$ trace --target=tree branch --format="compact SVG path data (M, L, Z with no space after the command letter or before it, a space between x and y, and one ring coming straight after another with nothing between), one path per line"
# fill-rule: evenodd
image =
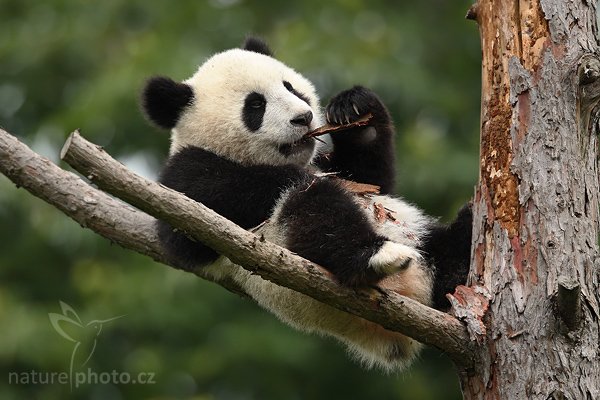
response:
M179 269L176 264L166 258L158 240L155 227L156 222L154 218L103 192L94 188L74 174L60 168L49 160L38 155L10 134L0 128L0 171L19 187L23 187L32 194L52 205L84 227L88 228L111 241L123 247L148 256L156 261ZM221 281L217 283L230 291L248 297L233 280ZM204 279L214 282L214 278L200 270L193 272Z
M378 288L356 290L338 285L324 269L276 245L264 241L217 214L203 205L159 184L137 176L111 157L99 147L88 142L76 132L71 135L61 153L62 158L104 190L185 231L193 238L207 244L236 263L270 281L297 291L342 310L379 324L387 329L400 332L444 351L457 363L469 368L476 360L476 345L471 342L463 325L455 318L391 291ZM124 246L148 255L161 262L165 262L164 255L157 244L154 232L147 236L151 241L145 247L138 243L130 243L130 234L144 232L135 223L140 221L144 229L151 229L148 216L125 205L117 212L114 208L114 199L92 188L73 175L64 171L34 153L0 129L0 170L19 185L54 205L83 225ZM47 194L52 191L65 194L58 200ZM196 273L202 277L201 268ZM85 199L91 193L95 196ZM103 228L105 224L113 229Z

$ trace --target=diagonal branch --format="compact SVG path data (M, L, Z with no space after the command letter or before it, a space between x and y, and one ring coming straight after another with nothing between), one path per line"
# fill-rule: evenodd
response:
M166 258L158 240L155 227L156 220L147 214L93 187L74 174L60 168L49 160L35 153L15 137L0 129L0 171L19 187L21 187L55 207L84 227L88 228L111 241L123 247L148 256L158 262L178 268L178 266ZM247 296L234 281L218 281L218 284L235 293ZM194 272L199 276L211 282L215 279L200 270Z
M400 332L448 353L456 363L469 367L475 362L476 354L475 344L471 342L465 329L457 319L390 291L372 288L356 290L340 286L320 267L276 245L263 241L202 205L168 188L135 175L97 146L86 141L77 132L70 136L62 152L61 157L81 172L101 188L158 218L162 218L247 269L275 283L297 291L337 308L379 324L388 329ZM124 246L151 256L158 261L165 262L163 252L156 246L154 231L148 236L154 240L151 252L139 245L128 245L129 230L141 232L134 222L123 222L120 218L128 218L134 214L144 214L125 205L120 205L124 210L91 215L114 199L92 188L73 175L62 170L46 160L43 167L32 168L32 163L43 159L0 129L0 170L18 184L57 207L83 225ZM58 202L49 200L47 195L39 193L50 186L53 191L69 194ZM110 231L97 229L98 219L122 232L113 237ZM29 178L31 170L41 183L37 185L24 184ZM95 195L93 204L86 203L85 196L91 192ZM56 176L72 176L65 180L56 179ZM88 219L73 214L88 214ZM141 220L147 224L149 216ZM201 268L196 274L202 276Z

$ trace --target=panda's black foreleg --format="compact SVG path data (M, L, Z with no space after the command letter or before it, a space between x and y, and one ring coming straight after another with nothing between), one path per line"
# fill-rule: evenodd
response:
M341 283L353 286L375 282L387 275L406 267L410 260L419 256L416 250L400 244L388 241L374 231L365 214L349 193L335 182L326 178L314 178L313 180L297 187L286 195L277 216L276 223L285 229L285 247L301 256L326 268L333 273Z
M245 229L249 229L258 225L268 218L275 203L285 189L297 182L302 182L307 179L308 174L301 168L291 165L277 167L265 165L244 166L197 147L190 146L171 156L161 172L159 181L164 185L180 192L192 199L201 203ZM158 236L168 258L179 267L186 270L208 264L217 259L218 254L208 247L187 237L184 232L174 230L167 222L159 221L157 227Z
M317 164L325 170L339 173L341 177L358 182L372 184L380 186L382 195L393 192L395 177L394 129L388 110L375 93L368 89L360 86L356 86L348 90L343 91L331 99L326 109L326 114L328 122L335 125L350 123L359 119L370 113L373 117L369 126L331 134L334 147L333 153L317 159Z
M217 259L219 255L213 250L207 246L191 239L183 233L174 229L171 225L163 221L159 220L157 223L157 231L159 239L167 257L177 267L187 271L192 271L195 267L209 264Z
M432 228L421 249L428 260L436 268L433 291L433 307L440 310L448 309L450 305L446 297L446 293L453 293L456 286L466 283L470 265L472 230L472 216L471 205L467 203L459 212L455 221L448 225L439 225Z

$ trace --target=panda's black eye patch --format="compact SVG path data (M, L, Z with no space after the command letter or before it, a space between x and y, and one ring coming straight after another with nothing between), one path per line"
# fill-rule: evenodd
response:
M283 81L283 84L286 89L300 99L306 103L310 106L310 104L309 100L306 96L299 92L292 86L290 82L286 81Z
M242 113L242 118L247 128L252 132L256 131L260 128L262 124L267 102L265 97L261 94L256 92L252 92L246 96Z
M263 108L266 104L264 98L257 98L255 99L254 99L249 102L249 106L254 109L258 109Z

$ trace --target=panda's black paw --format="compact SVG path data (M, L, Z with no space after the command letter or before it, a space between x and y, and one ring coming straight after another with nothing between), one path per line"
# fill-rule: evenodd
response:
M459 224L467 229L471 228L473 223L472 206L472 201L468 201L458 212L457 217L454 224Z
M340 125L352 123L370 113L374 116L375 123L388 122L381 119L389 120L385 107L381 101L373 91L361 86L355 86L352 88L341 92L330 100L326 108L326 118L328 123L332 125Z
M467 202L458 212L456 219L450 224L448 233L452 236L455 241L455 245L453 245L455 256L459 259L459 263L468 267L470 260L470 254L472 238L473 221L472 202Z

